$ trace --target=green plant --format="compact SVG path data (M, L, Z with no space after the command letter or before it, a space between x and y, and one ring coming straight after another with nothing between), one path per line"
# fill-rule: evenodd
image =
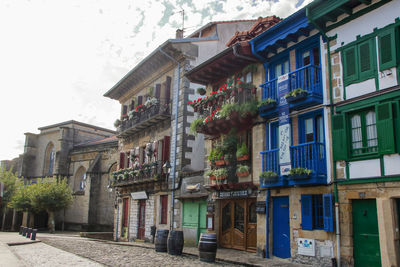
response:
M118 119L116 119L114 123L114 127L116 128L120 126L121 125L121 121Z
M290 176L299 175L307 175L307 176L311 174L312 170L305 168L292 168L291 170L290 168L289 174Z
M257 72L258 68L256 64L249 64L251 65L247 65L244 69L243 67L242 73L246 73L251 72L253 73Z
M237 172L240 173L248 172L250 170L249 166L245 165L238 165L237 168Z
M214 170L209 170L205 172L205 176L207 177L216 176L214 174Z
M276 100L272 98L268 98L263 100L258 104L258 108L259 107L273 103L276 103Z
M205 95L206 93L206 92L205 88L198 88L197 91L197 93L201 95Z
M197 129L202 126L204 125L204 119L202 118L198 118L196 119L191 123L190 128L190 133L194 134L196 137L197 133Z
M251 83L248 83L242 82L238 84L238 87L241 88L245 89L248 88L252 88L256 87Z
M214 171L214 175L218 178L226 178L228 176L228 172L226 168L220 168Z
M220 117L223 118L228 118L231 113L236 111L237 113L239 110L239 105L235 103L231 103L229 104L224 104L221 108L219 112Z
M264 171L260 174L260 178L266 178L266 179L270 178L274 178L278 177L277 173L272 171Z
M224 158L224 154L221 148L218 146L211 150L211 151L208 157L209 161L214 162L220 160L222 160Z
M306 93L307 95L308 91L301 89L303 88L298 88L294 90L293 90L285 95L285 98L292 97L296 97L301 94L304 93Z
M241 146L238 146L236 153L236 157L241 157L249 154L249 152L245 143L243 142Z
M239 113L241 117L245 117L249 115L253 115L257 114L258 110L258 102L256 101L249 101L251 102L247 102L241 105L240 104Z
M149 87L148 90L148 95L149 97L153 97L154 95L154 87Z

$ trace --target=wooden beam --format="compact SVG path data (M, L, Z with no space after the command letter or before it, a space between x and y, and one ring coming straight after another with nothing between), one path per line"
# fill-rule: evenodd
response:
M371 4L371 0L360 0L358 1L367 5L370 5Z
M287 48L287 42L286 42L282 40L278 40L277 43L278 43L280 47L285 48Z
M310 33L310 30L309 29L301 28L303 29L299 29L299 33L300 32L306 37L308 37Z
M341 6L337 8L339 9L337 10L341 10L340 11L349 15L352 15L353 11L352 12L352 8L345 6Z
M286 39L288 39L288 40L296 43L298 40L298 36L294 34L291 34L287 36Z

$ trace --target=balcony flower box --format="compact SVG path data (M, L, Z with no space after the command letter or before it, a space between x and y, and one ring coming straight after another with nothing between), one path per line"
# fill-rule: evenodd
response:
M289 175L290 179L295 180L302 180L307 179L309 178L312 171L308 169L304 168L294 168L290 170Z
M276 172L270 171L265 171L260 174L260 184L273 184L278 182L279 177Z
M300 88L299 88L292 91L285 95L287 102L292 103L300 101L306 98L308 93L307 91Z

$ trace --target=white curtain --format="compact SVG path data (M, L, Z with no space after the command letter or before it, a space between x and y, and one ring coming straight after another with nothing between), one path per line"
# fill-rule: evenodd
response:
M354 149L358 149L362 148L362 136L361 119L360 115L355 115L351 117L352 135L352 148Z
M368 147L376 147L377 145L377 138L376 121L376 117L375 112L371 111L367 113L366 118L366 125L367 139L367 143Z

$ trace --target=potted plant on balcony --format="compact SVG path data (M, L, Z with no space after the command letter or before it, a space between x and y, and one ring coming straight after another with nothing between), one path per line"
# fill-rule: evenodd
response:
M218 168L220 169L216 169L214 172L215 178L216 176L217 183L221 184L228 177L228 172L226 168Z
M116 119L114 123L114 127L117 128L121 125L121 121L118 119Z
M312 170L305 168L293 168L289 170L289 175L292 180L301 180L309 178L310 174L311 174Z
M268 98L263 100L259 103L258 108L263 110L264 111L270 110L275 108L277 103L276 104L276 100L272 98Z
M201 87L202 88L198 88L197 90L197 93L203 96L204 95L206 94L206 89Z
M190 133L194 134L196 136L200 129L204 124L204 122L203 118L198 118L196 119L191 123L190 128Z
M205 178L207 178L212 182L210 183L215 183L215 179L216 179L214 172L214 170L209 170L205 172Z
M263 171L260 175L260 184L272 184L277 182L279 177L276 172L270 171Z
M302 89L302 88L298 88L294 90L285 95L286 100L290 103L298 101L303 99L307 96L308 92L308 91Z
M250 170L249 166L245 165L238 165L236 171L236 175L239 177L245 177L249 176L249 170Z
M240 117L239 119L241 123L249 123L250 119L256 115L257 115L258 111L258 105L257 101L250 101L240 105L239 109L239 113Z
M243 142L240 146L239 144L237 148L236 155L237 161L241 161L248 160L249 158L249 154L248 149L245 143Z

